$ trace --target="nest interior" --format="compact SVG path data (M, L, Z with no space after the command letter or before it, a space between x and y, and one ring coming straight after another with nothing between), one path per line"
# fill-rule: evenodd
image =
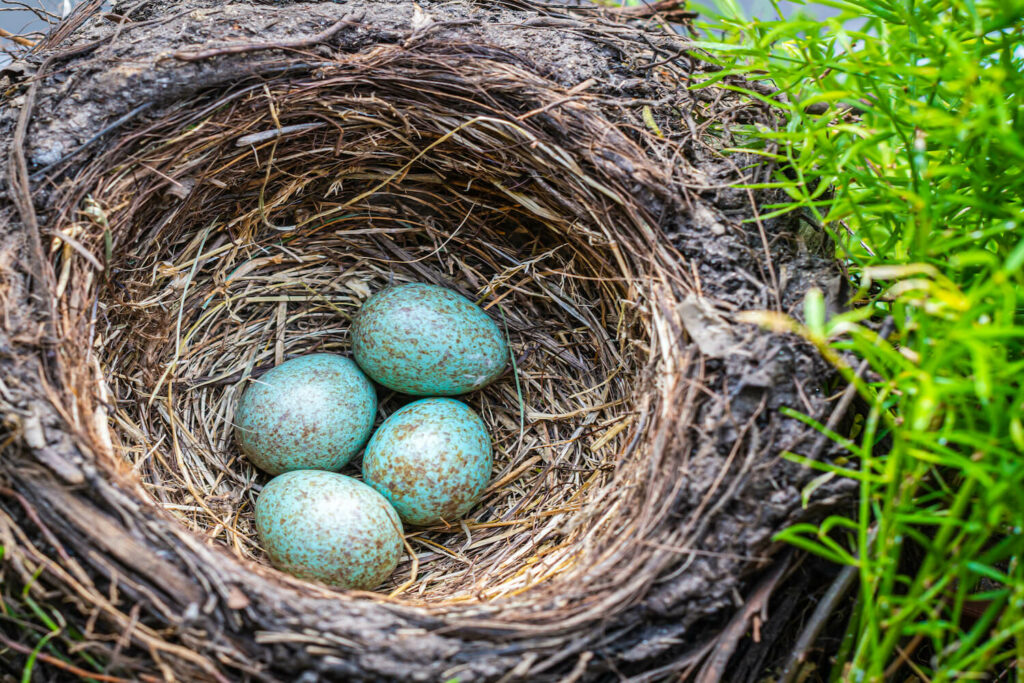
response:
M720 159L732 125L771 120L762 105L719 90L685 90L694 70L677 37L598 10L507 4L367 2L263 5L145 2L132 23L111 25L94 8L50 47L61 67L29 86L51 113L20 133L16 114L0 120L14 150L27 150L36 207L22 201L17 153L6 161L5 217L23 227L7 253L27 254L20 271L5 261L5 341L34 349L5 366L11 379L0 395L22 434L0 466L19 502L0 501L5 560L24 583L68 596L92 629L107 623L110 634L88 639L92 649L135 647L130 673L180 666L195 678L245 671L264 678L310 676L398 680L554 678L628 672L652 677L686 669L706 655L755 574L772 556L771 534L802 513L800 490L813 475L776 456L807 441L812 431L776 411L787 404L820 419L827 413L825 364L799 340L735 321L736 310L795 307L810 285L832 290L837 275L828 260L811 255L789 222L751 220L753 194L728 187L767 172L760 163ZM282 360L312 351L349 352L348 322L363 300L391 282L441 283L477 301L506 329L516 364L495 384L466 398L492 429L496 460L490 487L467 521L409 532L410 554L378 593L338 592L270 569L253 532L253 503L266 478L240 457L231 432L234 404L245 385ZM381 419L409 399L381 391ZM720 654L704 665L711 676L722 667ZM816 488L816 500L837 493L827 483ZM57 563L32 534L59 549ZM32 258L32 221L43 236Z
M67 243L57 289L62 301L95 301L79 328L89 331L110 406L112 451L124 457L154 500L203 537L223 543L240 557L263 560L252 523L255 497L266 478L240 457L232 431L234 406L247 383L284 359L315 351L349 354L348 323L368 295L392 283L415 281L448 286L477 301L507 330L516 366L499 381L465 398L484 418L493 435L496 463L487 494L469 519L446 528L415 531L408 536L417 554L417 576L408 557L383 590L404 586L401 593L430 600L490 598L521 591L574 566L586 535L607 532L589 521L605 509L576 514L601 496L615 469L629 466L660 408L658 398L642 400L661 364L651 330L650 283L672 272L672 249L650 249L621 189L595 179L529 119L536 102L516 96L528 75L482 69L478 78L513 94L488 106L449 104L471 91L445 83L457 70L417 60L379 60L373 69L358 69L321 81L251 89L156 122L137 134L140 148L124 166L103 172L70 233L93 250L110 234L109 277L89 277ZM381 388L380 419L410 399ZM182 131L169 141L152 137L157 130ZM358 460L344 471L359 477Z

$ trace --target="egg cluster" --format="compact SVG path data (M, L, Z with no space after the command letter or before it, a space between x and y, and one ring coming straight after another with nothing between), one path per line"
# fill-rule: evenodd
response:
M361 308L351 327L354 361L334 354L316 353L291 359L253 380L241 397L235 415L236 437L241 450L257 467L275 476L262 490L256 506L256 528L262 544L274 566L301 578L318 580L344 588L373 589L393 572L403 552L403 524L422 526L459 520L477 502L489 479L492 466L491 440L483 420L467 405L450 397L485 387L504 371L509 349L496 323L473 302L444 287L414 283L387 288L371 297ZM394 412L373 432L378 400L373 382L406 395L430 397L417 400ZM365 446L361 481L338 473Z

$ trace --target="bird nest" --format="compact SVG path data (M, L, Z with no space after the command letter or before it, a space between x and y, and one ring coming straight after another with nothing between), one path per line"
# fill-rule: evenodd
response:
M90 646L109 657L113 632L115 671L217 678L243 671L270 679L295 675L466 680L684 671L712 651L708 632L720 633L757 571L771 563L771 535L799 513L807 471L778 460L779 451L807 441L808 429L777 414L785 403L820 418L825 409L825 364L795 339L734 322L737 309L792 307L806 288L834 275L800 249L788 223L757 221L753 194L726 190L744 177L709 137L767 116L762 105L719 91L684 91L696 66L674 54L679 39L606 13L519 5L287 4L277 8L177 4L137 16L74 15L71 37L38 50L47 57L27 89L10 127L6 215L23 226L25 275L6 262L6 340L19 339L21 366L5 396L18 434L1 466L0 533L12 577L64 596L90 622ZM407 556L379 592L345 592L286 576L271 568L255 534L254 503L267 477L244 460L233 438L234 405L247 384L286 359L310 352L349 354L351 318L371 293L402 282L429 282L457 290L487 310L507 334L514 363L497 382L464 398L492 430L496 467L483 499L464 521L406 532ZM378 422L410 399L381 389ZM29 128L43 100L58 114ZM61 75L76 72L77 110ZM705 661L705 676L721 673L721 655Z

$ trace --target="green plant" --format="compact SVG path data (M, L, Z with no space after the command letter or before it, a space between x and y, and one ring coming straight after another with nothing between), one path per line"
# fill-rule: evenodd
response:
M17 670L23 683L28 683L47 673L59 671L72 675L78 680L91 681L120 681L124 679L104 674L104 666L92 655L80 647L84 639L81 633L67 622L57 607L37 601L32 594L34 585L42 570L36 572L29 583L19 588L16 582L8 580L0 572L0 664L6 664L9 669L0 665L0 673L13 673ZM0 545L0 562L4 556L4 546Z
M1020 560L1024 544L1024 273L1024 3L1019 0L823 0L840 15L823 21L803 15L769 20L745 20L733 0L728 0L700 27L704 33L695 48L713 56L721 68L697 87L720 83L772 104L781 122L776 130L752 127L732 131L725 144L775 160L779 169L770 187L782 189L788 199L768 208L770 215L798 212L802 219L829 231L856 287L849 312L827 320L818 296L809 296L803 322L771 320L794 327L826 352L869 405L859 429L842 442L852 457L832 463L807 463L838 476L854 477L860 484L859 508L853 518L831 517L818 526L791 527L782 537L822 556L858 567L859 595L831 680L890 681L902 665L930 682L975 677L1024 663L1024 580ZM866 359L871 367L864 379L856 377L848 358ZM879 321L891 317L895 332L885 340L878 339Z

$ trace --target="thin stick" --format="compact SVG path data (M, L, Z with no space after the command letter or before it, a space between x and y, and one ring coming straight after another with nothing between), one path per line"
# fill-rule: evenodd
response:
M42 299L46 301L49 309L46 324L48 333L52 336L56 317L56 306L49 294L53 290L52 273L45 256L38 220L33 202L25 153L25 143L28 126L33 111L41 77L55 60L56 56L50 56L40 66L36 76L32 79L21 107L9 153L8 170L8 181L11 188L11 196L28 236L30 245L33 281L33 291Z
M499 305L499 310L501 311L503 323L515 384L518 402L519 412L519 436L513 450L517 450L522 443L525 432L525 409L516 358L514 350L511 344L511 340L508 329L507 318L503 307Z
M418 577L419 563L419 559L411 545L403 534L402 540L411 561L411 568L409 578L390 593L389 597L393 598L399 595L416 583Z
M21 494L14 490L0 485L0 495L14 497L19 503L26 514L41 532L48 542L52 545L66 565L70 565L72 561L59 541L46 525L41 520L35 510Z
M62 661L57 658L42 652L34 652L37 659L81 678L100 681L104 683L131 683L130 680L106 674L92 672ZM33 649L11 640L0 634L0 644L17 652L27 655L33 655Z
M323 31L311 37L273 43L239 43L222 47L192 52L188 51L177 51L172 54L175 58L185 61L199 61L226 54L237 54L256 51L278 49L299 49L311 47L328 41L344 27L352 25L358 25L363 16L362 12L346 15Z
M1 28L0 29L0 37L5 37L20 45L27 47L33 47L36 43L36 42L23 37Z
M848 384L839 402L826 423L826 431L834 433L839 421L844 417L856 394L857 390L856 380L860 380L870 366L870 360L865 358L859 365L855 373L855 379ZM820 433L817 438L808 456L809 460L816 460L820 458L829 438L826 433ZM875 345L883 342L892 332L894 325L894 319L890 316L884 320Z
M714 683L724 680L726 668L740 640L747 631L749 621L757 614L765 610L776 586L788 570L793 555L790 549L784 556L776 560L775 566L761 581L742 607L733 618L716 642L710 658L703 668L697 680L698 683Z
M792 683L799 672L808 652L820 634L831 615L850 589L860 569L854 565L849 565L843 569L834 581L815 609L796 642L779 679L777 683Z

